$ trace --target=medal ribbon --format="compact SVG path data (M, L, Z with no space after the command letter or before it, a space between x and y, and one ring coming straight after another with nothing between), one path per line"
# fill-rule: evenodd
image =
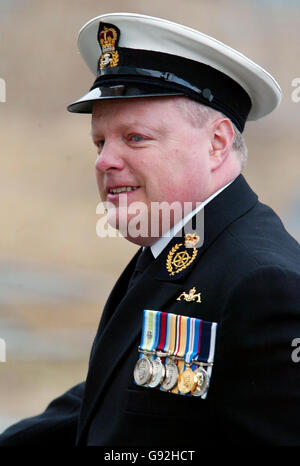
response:
M167 327L167 335L165 345L163 351L166 352L170 351L171 354L174 354L175 350L176 338L176 333L177 315L173 314L168 314Z
M201 336L200 329L202 321L202 320L195 318L188 318L188 328L186 345L185 354L185 362L189 365L194 358L195 358L198 353L199 349L200 337Z
M148 351L152 351L156 349L158 344L160 332L160 319L161 313L160 311L144 310L143 326L142 331L141 350Z
M165 312L161 312L160 319L160 336L158 345L157 349L163 352L167 338L167 326L168 314Z
M174 353L174 349L176 337L176 315L170 313L162 312L160 320L160 337L158 347L157 349L162 352L167 353L170 351Z
M185 350L186 345L187 333L187 323L188 317L180 315L178 315L176 321L176 336L174 352L174 356L179 358L183 358ZM177 362L178 372L182 372L184 368L184 361L182 360L178 360ZM178 393L178 385L177 385L170 391L173 393Z
M202 321L201 330L201 337L199 341L199 348L197 353L194 357L194 359L200 362L210 363L214 361L215 341L216 337L217 323L213 322Z
M176 336L176 341L174 355L177 357L183 358L185 354L186 343L187 339L187 333L188 327L187 323L189 318L185 316L179 315L178 317L177 315Z

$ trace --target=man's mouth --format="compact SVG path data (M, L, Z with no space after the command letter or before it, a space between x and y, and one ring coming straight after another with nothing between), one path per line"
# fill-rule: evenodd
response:
M121 187L109 188L107 192L109 193L107 194L114 194L112 195L119 194L125 192L129 192L134 191L140 187L138 186L123 186Z

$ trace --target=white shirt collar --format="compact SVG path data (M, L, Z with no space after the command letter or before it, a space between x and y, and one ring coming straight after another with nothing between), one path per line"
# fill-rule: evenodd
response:
M151 250L155 260L163 250L176 234L189 220L214 198L220 193L228 187L234 180L233 180L227 184L214 193L208 198L199 205L182 219L174 226L167 232L162 236L151 246Z

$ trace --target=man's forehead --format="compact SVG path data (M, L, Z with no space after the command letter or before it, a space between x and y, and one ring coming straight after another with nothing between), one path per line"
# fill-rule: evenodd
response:
M156 112L167 111L174 111L174 108L178 99L185 99L185 97L179 97L156 97L128 99L97 101L93 104L92 115L92 119L96 119L103 118L112 114L128 113L129 117L131 114L134 119L135 115L140 113L145 114L152 112Z

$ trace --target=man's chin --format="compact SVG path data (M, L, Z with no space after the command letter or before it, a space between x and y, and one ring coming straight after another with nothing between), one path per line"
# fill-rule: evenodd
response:
M182 218L182 208L180 203L175 204L161 203L154 203L150 209L146 203L136 204L120 208L110 204L107 209L107 221L110 226L119 232L119 234L131 242L140 245L147 246L152 244L172 227L178 220ZM177 206L177 210L172 208Z
M128 215L120 215L116 216L116 211L110 213L108 210L107 217L107 223L114 229L118 231L120 235L130 242L142 246L150 246L159 238L160 234L152 235L151 232L151 225L149 225L148 219L139 218L139 220L137 220L136 216Z
M147 237L141 236L133 237L129 235L123 237L130 242L137 245L142 246L150 246L154 244L158 239L158 237L150 237L152 236Z

